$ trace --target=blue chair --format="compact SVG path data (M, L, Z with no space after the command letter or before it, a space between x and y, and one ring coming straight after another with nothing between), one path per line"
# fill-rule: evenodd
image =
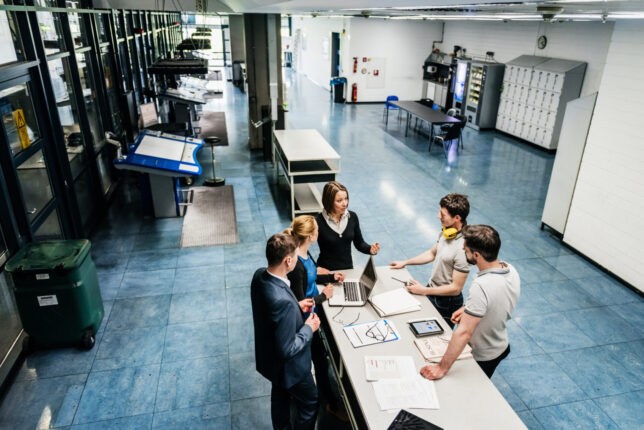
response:
M386 118L389 110L398 110L399 112L399 120L400 118L400 111L398 107L390 103L390 102L399 100L398 96L392 95L391 95L386 98L385 108L384 106L383 115L383 120Z

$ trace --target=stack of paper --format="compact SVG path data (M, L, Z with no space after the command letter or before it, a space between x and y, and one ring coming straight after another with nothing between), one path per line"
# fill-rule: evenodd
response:
M409 312L417 311L421 309L421 303L415 298L404 288L400 288L373 296L370 299L371 304L381 317Z
M386 379L412 378L418 375L413 360L412 356L364 356L365 368L366 381L374 381Z
M401 409L406 408L438 409L439 405L433 381L425 380L416 370L412 356L364 356L366 381L373 381L375 395L381 410Z
M439 409L439 404L434 383L418 375L412 378L396 379L386 379L373 382L374 391L381 410L402 409Z
M451 337L445 334L440 336L431 336L415 339L414 342L427 362L440 362L446 351ZM457 359L472 358L471 347L467 344L464 349Z

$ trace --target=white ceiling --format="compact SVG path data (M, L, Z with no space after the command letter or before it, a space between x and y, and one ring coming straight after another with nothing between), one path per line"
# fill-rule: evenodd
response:
M233 0L208 0L208 11L226 12L226 10L212 10L217 7L212 3L220 3L219 7L224 6L237 13L272 13L293 14L344 15L362 15L364 11L372 16L423 16L439 14L492 13L537 13L537 5L550 5L564 7L562 14L608 14L612 12L637 12L644 13L644 0L557 0L548 2L540 0L523 2L514 0L357 0Z

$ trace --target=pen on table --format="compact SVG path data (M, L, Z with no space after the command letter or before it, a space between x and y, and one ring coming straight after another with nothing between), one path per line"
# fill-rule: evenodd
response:
M400 279L393 277L392 278L392 279L402 283L406 286L409 284L409 281L404 281Z

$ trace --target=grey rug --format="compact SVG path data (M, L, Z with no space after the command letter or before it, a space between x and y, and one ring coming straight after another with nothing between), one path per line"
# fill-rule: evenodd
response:
M181 248L235 244L239 242L238 235L233 186L228 185L220 187L195 187L191 188L194 192L192 205L188 206L184 218L181 239Z

